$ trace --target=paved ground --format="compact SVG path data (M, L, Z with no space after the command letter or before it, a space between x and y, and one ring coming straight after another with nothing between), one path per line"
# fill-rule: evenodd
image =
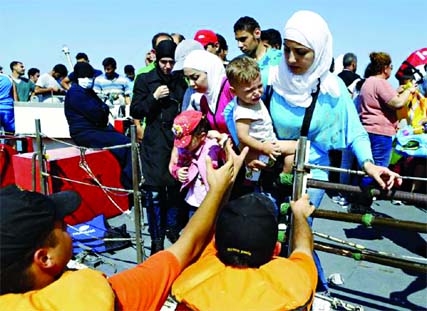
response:
M334 287L331 291L333 296L363 306L365 310L427 310L427 284L426 275L420 274L365 261L357 261L353 259L332 254L319 252L324 269L327 276L333 273L339 273L344 280L344 284ZM414 232L387 228L367 228L362 225L320 219L314 221L314 230L362 245L368 248L398 255L419 258L418 262L427 264L426 243L427 235ZM375 201L372 208L384 217L389 217L397 219L427 223L427 215L426 210L409 205L396 206L386 201ZM320 208L341 211L346 211L332 201L326 195ZM328 241L317 236L314 240L323 241ZM401 299L390 299L394 292L394 296Z
M361 305L366 310L427 310L427 284L426 275L420 274L365 261L359 261L349 258L327 253L319 252L326 276L339 272L344 282L342 285L332 287L331 292L333 297L345 300L353 305ZM383 228L366 228L362 225L321 219L315 219L313 230L356 243L360 244L368 248L407 257L427 265L426 243L427 235L409 231ZM427 223L427 210L408 205L397 206L385 201L375 201L373 207L376 211L386 217ZM128 248L102 257L107 263L96 266L108 274L120 271L134 265L136 261L136 248ZM128 231L134 236L133 212L130 218L123 215L109 220L111 226L117 226L123 223L127 223ZM347 211L331 201L329 197L325 196L320 208L344 212ZM145 228L145 251L149 256L149 248L150 244L149 237ZM322 238L316 237L315 241L330 242ZM393 294L399 299L390 299Z

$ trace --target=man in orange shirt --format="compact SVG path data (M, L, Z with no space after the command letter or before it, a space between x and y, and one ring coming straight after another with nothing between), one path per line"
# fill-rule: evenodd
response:
M217 170L213 170L210 158L207 159L208 179L210 190L205 199L190 220L179 239L167 249L152 256L146 261L133 268L119 273L107 279L102 273L91 269L84 269L76 271L66 271L66 265L72 255L72 241L66 230L63 218L75 211L80 204L80 197L75 192L67 191L48 196L28 191L22 191L14 185L0 190L0 303L3 311L14 310L159 310L166 299L173 281L178 275L200 252L211 234L217 211L227 192L231 187L247 153L247 149L242 151L240 155L236 156L229 141L226 146L228 156L226 164Z
M292 212L294 216L292 231L293 250L289 258L278 257L282 245L277 241L278 233L278 225L274 212L274 205L270 198L262 194L256 193L251 193L229 202L220 211L216 224L215 237L203 252L198 261L186 268L173 284L172 293L178 301L195 310L309 310L313 299L317 281L317 273L313 258L313 241L312 234L306 219L314 209L314 205L310 205L306 194L299 200L291 203Z

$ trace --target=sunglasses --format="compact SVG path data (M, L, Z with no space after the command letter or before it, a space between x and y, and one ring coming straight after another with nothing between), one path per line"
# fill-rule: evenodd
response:
M168 64L173 65L175 64L175 60L159 60L159 64L160 62L163 66L164 65Z

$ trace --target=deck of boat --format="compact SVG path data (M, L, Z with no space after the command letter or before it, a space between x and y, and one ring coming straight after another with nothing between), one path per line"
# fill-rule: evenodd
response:
M323 252L318 252L321 259L326 277L337 272L345 282L340 285L331 285L331 295L350 303L354 306L360 305L366 310L427 310L427 275L413 272L365 261L360 261L350 258ZM376 227L367 228L363 225L323 219L316 219L312 230L365 246L367 248L398 255L405 256L409 259L420 263L427 264L426 244L427 235L405 230ZM372 207L382 217L427 223L427 209L404 204L399 206L394 205L387 201L375 201ZM109 275L133 266L136 262L136 251L135 246L112 253L102 255L103 262L96 267ZM107 220L113 227L126 223L130 236L135 236L133 217L133 211L130 216L123 215ZM345 212L345 210L337 204L333 203L329 196L325 195L321 205L321 209ZM145 254L149 255L150 239L145 225L144 235ZM331 242L322 238L315 237L315 241L322 241ZM171 244L166 239L165 247Z

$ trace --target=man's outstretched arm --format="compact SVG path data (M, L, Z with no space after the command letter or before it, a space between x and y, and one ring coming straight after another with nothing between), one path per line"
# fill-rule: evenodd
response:
M249 148L244 148L238 157L232 149L230 141L226 143L227 161L222 167L217 170L213 169L210 158L207 159L207 176L210 189L202 203L190 220L184 229L182 234L178 240L170 247L167 250L174 254L180 263L182 268L186 267L195 257L199 255L212 231L216 219L217 213L223 201L223 197L232 186L241 167Z
M311 229L307 222L307 217L309 217L314 210L314 206L309 204L309 198L307 194L304 194L299 200L295 201L291 201L291 205L293 216L292 239L292 245L293 247L292 252L301 252L306 254L312 257L313 247L313 238Z

